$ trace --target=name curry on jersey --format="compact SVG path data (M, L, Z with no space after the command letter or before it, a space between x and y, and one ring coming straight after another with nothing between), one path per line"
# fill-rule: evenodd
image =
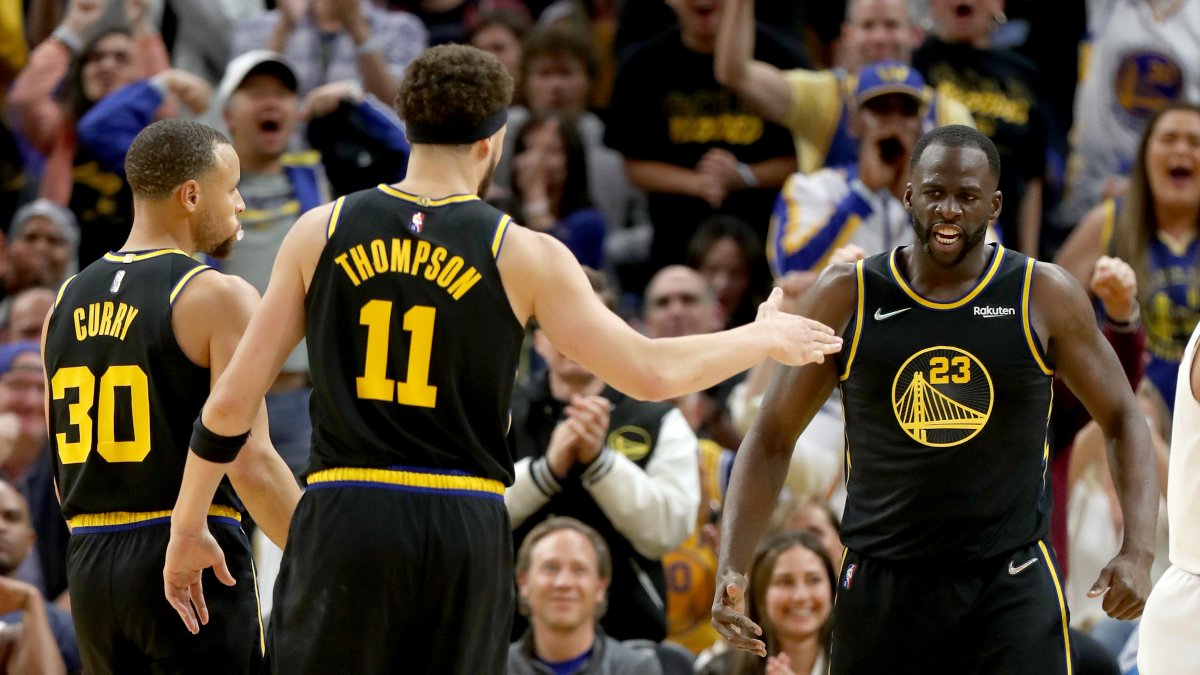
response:
M77 341L82 342L89 338L100 336L114 337L124 341L131 325L139 312L137 308L124 302L103 301L90 303L85 306L76 307L72 313L72 320Z

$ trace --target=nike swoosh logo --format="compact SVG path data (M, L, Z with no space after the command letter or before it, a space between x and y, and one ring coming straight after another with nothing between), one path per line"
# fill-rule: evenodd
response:
M1012 561L1009 562L1008 571L1009 574L1015 576L1039 560L1036 556L1018 566L1014 566Z
M886 313L882 313L881 308L877 308L874 317L876 320L881 321L910 310L910 306L905 308Z

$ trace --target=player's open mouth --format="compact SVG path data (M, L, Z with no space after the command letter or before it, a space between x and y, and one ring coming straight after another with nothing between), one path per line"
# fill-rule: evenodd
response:
M961 3L955 6L954 11L955 15L960 18L965 18L970 16L974 12L974 7L968 4Z
M261 131L269 133L274 133L280 130L280 124L275 120L264 120L260 122L259 127Z
M952 246L962 237L962 232L958 227L946 225L942 225L933 227L933 239L939 246L948 248Z

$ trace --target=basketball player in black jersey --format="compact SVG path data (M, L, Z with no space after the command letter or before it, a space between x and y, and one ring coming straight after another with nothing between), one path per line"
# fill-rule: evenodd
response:
M127 154L126 173L134 195L134 223L123 249L108 253L63 284L43 331L48 423L63 514L72 530L67 562L72 611L85 672L92 673L256 673L265 648L248 541L239 524L242 504L226 481L201 510L201 521L231 560L219 573L236 587L220 586L211 599L218 611L205 636L195 636L180 626L170 605L159 597L159 577L169 538L169 519L185 469L191 422L228 362L257 302L257 293L242 280L215 272L190 257L195 252L220 253L229 249L240 226L236 214L245 207L237 190L240 163L227 139L204 125L173 119L150 125L137 136ZM256 437L229 467L228 476L266 534L282 546L300 489L288 481L288 469L269 443L262 401L247 402Z
M782 484L795 440L834 387L841 386L846 420L845 468L848 493L841 536L845 546L834 608L831 673L1071 673L1063 583L1045 539L1049 523L1048 428L1053 377L1059 373L1104 430L1126 523L1121 552L1103 569L1091 595L1106 593L1104 608L1113 618L1137 618L1147 597L1158 498L1156 471L1145 422L1082 288L1060 268L984 242L986 227L1000 214L999 158L990 140L971 128L949 125L926 134L916 145L905 202L913 218L917 243L855 263L830 266L803 302L804 313L836 327L848 342L836 361L800 368L778 368L760 414L739 451L726 504L714 625L735 647L764 654L759 629L744 616L745 570Z
M513 599L511 534L502 494L514 475L504 436L524 326L533 316L560 351L629 395L660 400L712 385L768 356L795 365L819 360L841 347L831 329L778 311L778 294L760 309L760 321L725 333L652 341L638 334L602 305L572 254L556 239L522 228L478 198L502 149L513 82L495 58L469 46L439 46L426 51L409 65L397 104L413 145L406 178L399 184L352 194L301 216L282 246L263 303L196 425L188 471L173 522L174 538L164 571L165 592L190 628L198 631L193 606L203 607L199 572L221 561L221 552L203 526L204 504L253 419L251 408L271 382L289 351L306 334L314 383L312 460L305 475L308 488L297 508L276 587L269 651L271 671L278 673L426 673L480 675L504 673ZM567 415L594 414L576 404Z

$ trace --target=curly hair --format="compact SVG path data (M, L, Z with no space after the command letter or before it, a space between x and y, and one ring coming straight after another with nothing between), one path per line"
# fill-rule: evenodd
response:
M230 145L229 139L215 129L199 123L180 119L166 119L150 125L136 135L125 157L125 174L134 196L141 199L157 200L167 198L178 186L191 179L199 179L213 169L217 161L216 150L219 145Z
M492 55L474 47L463 45L440 45L428 49L410 63L397 95L396 108L398 115L407 125L424 129L471 129L479 127L490 117L511 103L513 92L513 80L501 63Z

